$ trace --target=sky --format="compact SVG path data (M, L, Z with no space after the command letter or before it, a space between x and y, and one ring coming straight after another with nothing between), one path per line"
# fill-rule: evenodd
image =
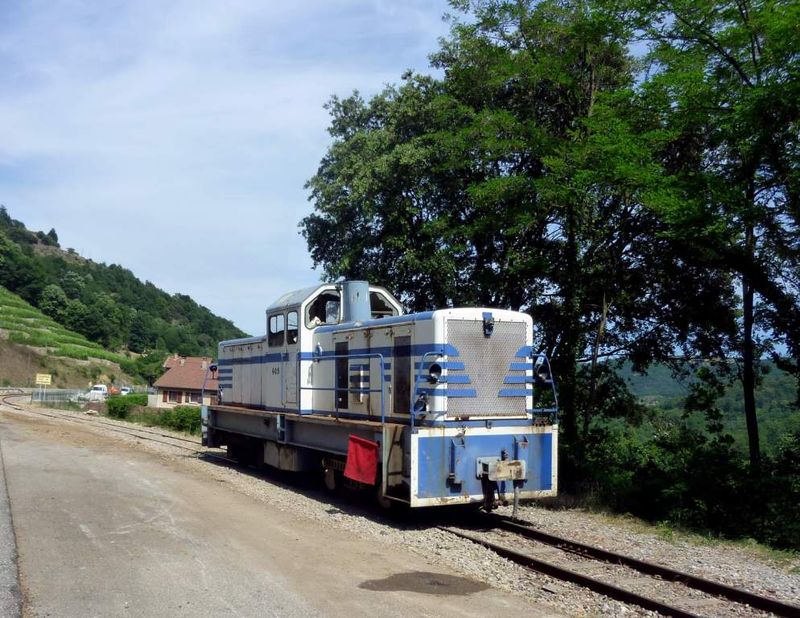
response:
M445 0L302 0L298 1L214 0L6 0L0 5L0 204L31 230L56 230L61 245L97 262L119 264L170 293L184 293L251 334L264 333L264 309L282 293L319 282L322 273L313 267L297 223L313 209L303 184L314 174L330 142L325 102L333 95L346 96L356 89L367 97L398 81L406 68L429 73L428 57L449 28L441 17L448 9Z

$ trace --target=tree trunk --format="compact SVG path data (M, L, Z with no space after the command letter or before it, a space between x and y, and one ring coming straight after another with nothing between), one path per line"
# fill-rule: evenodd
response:
M754 291L748 276L743 276L742 281L743 311L743 373L742 377L744 408L747 427L751 473L757 475L760 471L760 448L755 396L754 346L753 338L754 304ZM754 232L752 225L748 224L745 231L745 243L748 253L752 255L755 247Z
M561 436L559 444L559 489L567 493L577 492L582 475L583 449L578 436L576 395L577 385L577 332L576 325L567 323L563 336L559 344L557 369L557 373L561 430Z
M564 302L562 321L562 329L563 337L558 355L560 360L559 391L559 401L565 441L572 452L579 458L579 441L577 421L576 397L577 377L576 365L578 357L579 333L579 316L577 292L578 260L575 205L570 203L566 205L565 219L567 236L565 250L566 256L566 272L562 290Z
M568 326L558 354L559 360L559 371L557 377L559 388L559 405L565 443L574 450L577 445L578 437L576 407L576 394L577 378L576 365L578 356L575 332L575 326Z
M583 412L582 441L584 443L588 440L588 436L590 424L596 406L597 374L598 361L601 342L604 335L607 322L607 318L609 307L604 291L602 302L601 316L592 350L591 367L588 400Z

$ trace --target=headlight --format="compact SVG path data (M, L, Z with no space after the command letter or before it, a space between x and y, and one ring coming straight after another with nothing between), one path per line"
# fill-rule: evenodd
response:
M442 366L438 363L432 363L429 368L429 372L428 379L429 383L434 384L438 383L441 377L442 373Z
M537 386L543 386L548 385L552 383L552 376L550 370L549 363L543 362L535 368L535 382Z
M494 326L495 322L493 316L490 312L483 312L483 331L484 337L488 338L492 336L494 330Z

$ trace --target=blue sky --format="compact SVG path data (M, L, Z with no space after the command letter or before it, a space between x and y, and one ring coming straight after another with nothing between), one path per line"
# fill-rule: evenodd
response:
M71 247L94 261L120 264L171 293L184 292L252 334L264 332L264 308L283 292L319 281L296 225L312 208L303 184L312 176L329 142L324 104L333 93L344 96L356 89L368 96L397 81L405 68L428 72L428 56L448 29L441 16L448 10L445 0L276 2L267 1L21 0L0 3L0 201L32 230L56 228L62 247Z

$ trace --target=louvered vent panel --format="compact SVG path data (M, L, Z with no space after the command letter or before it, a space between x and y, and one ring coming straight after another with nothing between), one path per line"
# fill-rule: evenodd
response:
M516 360L515 355L520 348L526 345L526 331L524 322L495 322L492 337L485 337L483 333L483 322L479 320L448 320L446 332L447 341L459 350L460 356L451 358L451 360L464 362L465 371L452 371L450 375L467 374L472 382L467 385L448 384L448 391L456 391L462 389L475 389L477 397L448 397L447 406L447 413L449 417L469 415L492 416L510 416L525 415L526 397L498 397L500 389L510 386L503 383L506 376L510 375L510 363Z

